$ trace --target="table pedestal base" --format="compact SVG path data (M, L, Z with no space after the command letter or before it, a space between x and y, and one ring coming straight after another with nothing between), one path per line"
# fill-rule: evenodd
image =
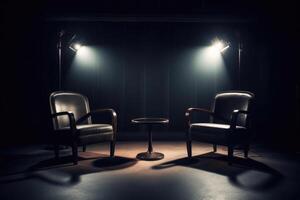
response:
M142 160L159 160L164 158L164 154L157 152L144 152L137 154L136 158Z

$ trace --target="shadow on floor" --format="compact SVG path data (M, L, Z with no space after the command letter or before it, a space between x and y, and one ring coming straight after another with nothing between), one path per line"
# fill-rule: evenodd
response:
M152 169L159 170L177 166L182 166L202 170L220 175L227 176L230 183L240 188L251 190L261 191L273 188L280 183L284 176L278 171L272 168L265 164L252 159L247 159L235 157L232 165L228 165L227 159L226 155L210 152L208 153L192 157L192 159L182 158L163 163L152 167Z
M79 157L79 161L77 165L73 165L72 160L72 156L68 156L61 158L58 160L52 158L52 159L43 160L32 166L27 170L22 173L14 174L18 178L11 178L11 176L6 176L9 178L1 177L0 184L13 182L26 180L31 179L37 179L42 180L49 183L57 185L66 185L64 186L74 185L80 182L80 176L88 174L101 172L106 171L115 170L127 168L136 164L137 160L132 158L122 157L116 156L112 158L107 156L103 158L103 155L97 154L93 155L98 155L96 160L94 157L82 158L84 157Z

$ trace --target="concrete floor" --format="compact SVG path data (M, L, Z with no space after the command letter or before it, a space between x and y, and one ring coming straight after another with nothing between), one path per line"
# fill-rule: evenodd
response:
M140 161L135 159L136 154L146 150L146 142L118 142L116 148L116 159L108 159L108 144L89 145L86 152L80 154L81 158L77 166L72 165L70 158L70 150L62 150L62 158L58 161L53 160L53 151L44 150L44 146L31 146L19 148L4 149L0 150L0 200L27 199L33 200L38 199L59 199L66 200L70 199L125 200L135 200L162 199L171 200L228 199L264 199L300 199L300 164L299 155L293 155L283 154L254 146L249 154L250 160L243 159L241 152L237 151L235 162L231 167L226 163L226 147L219 147L217 153L211 153L212 149L211 145L200 143L194 143L193 148L194 159L190 162L186 158L185 142L160 142L154 141L154 149L165 154L165 159L157 161Z

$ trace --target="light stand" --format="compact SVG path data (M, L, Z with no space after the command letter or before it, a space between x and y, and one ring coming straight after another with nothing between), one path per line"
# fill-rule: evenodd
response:
M58 34L59 37L57 45L58 53L58 73L59 85L58 89L61 90L62 90L62 39L65 34L65 31L63 30L61 30ZM70 40L68 44L70 49L74 52L76 53L82 46L82 44L77 41L75 41L76 35L75 33Z
M241 60L242 46L241 41L239 41L238 48L238 89L241 89L241 74L240 76L241 72Z
M64 36L65 32L64 30L61 30L58 35L59 35L59 38L57 46L58 50L58 65L59 75L58 73L59 79L59 90L63 89L62 88L62 79L61 81L62 77L62 37Z
M58 74L59 84L58 88L60 92L62 89L62 39L65 33L64 29L63 31L62 29L58 34L59 39L58 40L57 46L58 54ZM49 150L54 150L54 146L53 145L49 145L44 149ZM59 146L59 150L68 149L68 146L60 145Z

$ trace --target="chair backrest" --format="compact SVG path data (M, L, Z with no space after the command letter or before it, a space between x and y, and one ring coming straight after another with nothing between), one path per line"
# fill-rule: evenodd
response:
M237 109L251 112L251 106L254 96L254 94L250 92L246 91L225 91L227 92L218 93L215 97L212 109L215 114L229 121L231 120L232 112ZM237 125L247 127L248 125L247 115L244 114L240 114L237 120ZM216 119L211 119L216 123L222 122Z
M51 111L52 114L60 112L68 111L73 113L75 118L75 120L77 120L81 117L90 112L89 102L87 97L81 94L72 92L61 91L57 91L52 93L49 98ZM68 116L59 116L53 119L53 125L55 130L61 128L65 127L69 127L69 121ZM81 123L82 124L91 124L91 118L88 118L87 120Z

